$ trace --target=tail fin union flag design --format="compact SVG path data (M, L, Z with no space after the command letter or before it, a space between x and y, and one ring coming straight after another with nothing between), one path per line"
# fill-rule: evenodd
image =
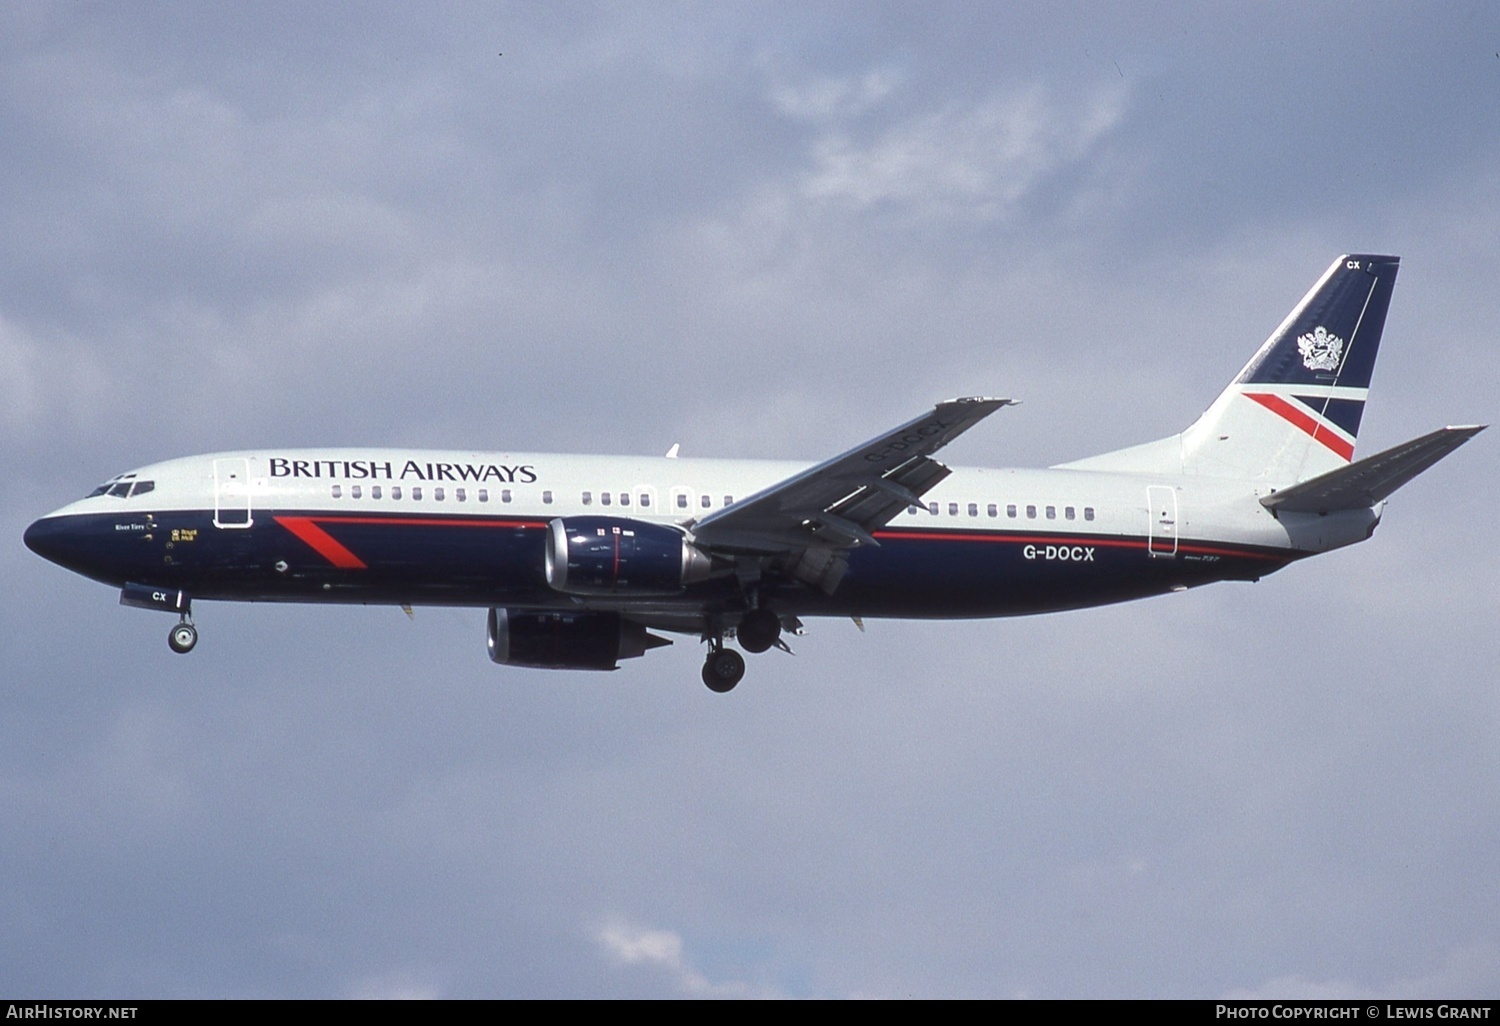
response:
M1267 390L1246 390L1243 395L1302 431L1346 462L1352 461L1355 441L1364 406L1364 397L1340 396L1336 392L1362 392L1366 390L1309 387L1305 386L1294 392L1284 393Z

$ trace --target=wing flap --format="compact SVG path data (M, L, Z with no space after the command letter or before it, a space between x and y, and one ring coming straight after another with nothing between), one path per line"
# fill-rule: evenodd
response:
M1307 481L1278 491L1260 500L1265 507L1275 511L1327 513L1337 511L1372 507L1442 459L1484 429L1484 424L1443 428Z

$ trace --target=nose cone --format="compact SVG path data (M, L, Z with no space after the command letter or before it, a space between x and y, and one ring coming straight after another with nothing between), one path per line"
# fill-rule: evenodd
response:
M29 526L22 537L26 546L45 559L77 572L88 574L88 543L77 517L43 517Z
M59 564L67 565L62 557L66 547L63 537L64 532L56 518L43 518L30 525L23 535L24 542L29 549L46 559Z

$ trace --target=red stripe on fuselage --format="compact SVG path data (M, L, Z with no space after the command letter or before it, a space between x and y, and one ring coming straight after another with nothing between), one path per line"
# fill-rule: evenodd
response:
M338 516L317 515L297 518L321 523L340 524L464 527L485 528L518 528L529 529L546 527L548 522L537 520L504 520L473 518L435 518L363 516Z
M1330 431L1311 415L1279 396L1274 394L1246 392L1244 395L1303 431L1346 461L1352 460L1353 445Z
M357 516L275 516L274 520L312 548L336 567L342 569L364 569L368 566L353 552L321 528L318 524L509 528L533 529L545 527L546 523L541 521L458 518L365 517Z
M886 530L874 532L876 540L950 541L1001 544L1039 544L1090 545L1103 548L1149 549L1146 539L1115 538L1101 538L1097 536L1063 535L1059 536L958 531L929 531ZM1277 561L1289 559L1293 553L1273 553L1247 549L1188 543L1178 543L1177 552L1199 555L1213 555Z
M280 524L312 548L336 567L342 569L364 569L367 565L347 548L315 524L311 518L301 517L278 517L273 518Z
M546 521L517 519L387 517L342 515L336 516L315 515L311 516L276 516L272 518L339 569L364 569L368 566L347 547L322 529L319 524L453 527L503 529L541 529L547 527ZM1079 535L1054 535L960 530L936 531L889 529L874 532L876 540L934 541L996 544L1075 545L1086 544L1101 548L1149 550L1146 539L1119 538ZM1178 543L1177 553L1244 558L1278 562L1291 558L1293 554L1195 543Z

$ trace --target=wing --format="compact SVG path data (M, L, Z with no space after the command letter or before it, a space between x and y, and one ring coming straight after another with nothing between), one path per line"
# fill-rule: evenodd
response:
M705 517L691 528L695 544L716 554L789 556L793 574L830 592L844 572L843 552L862 545L878 545L872 534L908 506L920 504L921 496L949 475L949 468L931 458L932 454L985 417L1013 401L1007 399L963 398L941 402L930 412L827 461Z
M1279 491L1260 500L1263 505L1274 511L1327 513L1331 511L1372 507L1477 434L1485 426L1463 426L1443 428L1388 450Z

